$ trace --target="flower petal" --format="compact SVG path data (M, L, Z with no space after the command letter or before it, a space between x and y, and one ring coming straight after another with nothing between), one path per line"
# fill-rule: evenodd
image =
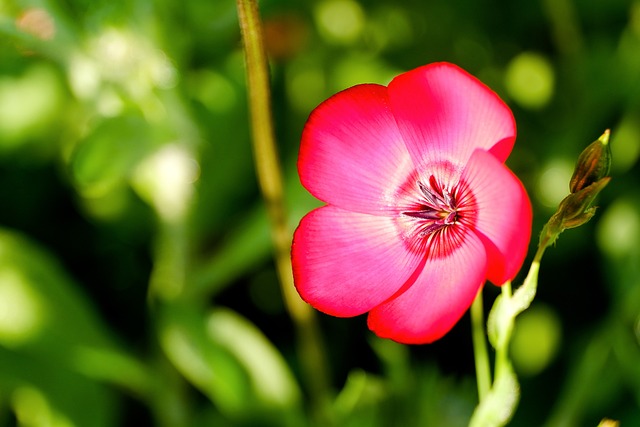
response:
M521 266L526 256L531 235L532 219L532 208L526 192L521 182L507 167L491 155L481 150L476 150L472 156L463 173L462 178L467 184L474 200L473 207L477 215L474 227L478 235L485 245L488 255L488 269L487 278L496 285L501 285L506 281L514 278Z
M348 211L329 205L312 211L303 218L295 233L292 248L292 256L294 280L296 287L302 298L317 309L331 315L343 317L363 314L389 298L409 280L421 263L420 257L408 250L399 237L392 218L356 213Z
M486 260L485 251L481 242L473 233L467 233L461 245L447 256L428 259L424 268L415 283L398 296L375 308L369 313L368 322L369 328L382 338L389 338L402 343L413 344L430 343L440 338L454 326L470 306L484 280L486 272Z
M323 201L348 210L365 213L382 213L391 205L393 191L406 179L412 168L410 157L388 106L387 88L379 85L368 84L355 86L338 93L321 104L313 111L303 131L298 165L301 182L313 195Z
M514 144L516 131L514 118L509 108L494 92L474 77L453 64L443 63L436 63L420 67L398 76L389 84L389 99L401 133L416 165L424 165L448 161L455 165L464 166L475 148L481 148L489 151L502 161L508 157Z

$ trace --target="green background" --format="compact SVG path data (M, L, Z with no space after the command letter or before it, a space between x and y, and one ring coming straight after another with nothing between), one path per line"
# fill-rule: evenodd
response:
M327 401L315 402L301 371L295 328L284 308L272 259L267 220L258 189L251 150L244 63L235 5L232 0L100 0L1 0L0 5L0 426L385 426L465 426L477 401L468 315L442 340L427 346L402 346L375 338L367 329L365 318L338 319L317 315L329 364ZM260 3L270 57L276 135L285 178L291 230L304 213L319 205L298 183L296 161L300 132L309 113L320 102L341 89L363 82L387 83L396 74L433 61L453 61L492 87L512 107L518 126L517 145L507 163L523 182L534 205L533 253L537 234L564 195L579 152L610 127L613 154L612 181L600 197L598 214L587 226L565 232L543 258L537 300L518 320L511 352L521 384L522 399L511 426L595 426L604 416L621 421L623 426L640 425L640 1L614 0L470 1L424 0L266 0ZM489 284L484 295L487 309L500 291Z

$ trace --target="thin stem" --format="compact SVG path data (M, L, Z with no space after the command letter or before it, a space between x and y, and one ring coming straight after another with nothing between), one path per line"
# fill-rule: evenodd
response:
M472 334L477 383L479 400L481 401L485 398L489 391L491 386L491 376L487 345L485 337L483 304L482 293L483 287L478 292L471 308Z
M505 328L501 339L498 341L496 349L496 361L495 365L496 373L503 361L508 360L508 349L514 322L516 314L514 312L509 318L507 324L511 325ZM503 299L511 304L512 302L512 289L511 282L507 281L501 288L501 294Z
M263 31L256 0L236 0L241 32L244 44L247 73L249 104L251 118L253 151L258 181L267 209L270 225L271 235L274 246L276 266L286 308L296 326L301 360L312 398L317 405L323 404L328 395L327 366L314 312L299 297L294 289L290 258L291 233L288 227L284 201L283 180L275 142L271 105L268 64L263 42Z
M536 252L533 259L532 264L536 263L539 265L546 249L551 243L551 242L546 241L546 242L539 244Z
M504 284L501 288L501 293L507 298L511 298L512 292L511 280L504 283Z

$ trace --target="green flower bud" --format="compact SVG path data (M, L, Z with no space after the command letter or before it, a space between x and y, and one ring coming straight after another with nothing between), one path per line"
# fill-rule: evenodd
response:
M612 180L608 175L611 162L611 151L608 143L610 133L607 129L600 138L588 146L580 155L573 175L570 181L570 194L561 201L557 210L545 225L540 235L539 246L542 250L555 242L559 235L566 229L578 227L586 223L595 215L596 207L591 206L599 192Z
M562 200L557 211L561 218L561 225L563 229L572 228L579 226L587 222L595 214L595 208L590 206L600 191L608 184L611 179L610 177L605 177L574 193L569 194L566 198Z
M578 159L576 167L570 181L570 193L576 193L607 176L609 173L611 162L611 152L609 142L610 131L607 129L600 138L583 150Z
M582 225L589 221L595 214L597 208L591 206L596 197L603 188L608 184L611 179L610 177L606 177L597 181L575 193L571 193L561 201L557 210L543 228L540 236L539 247L546 247L553 243L564 230L577 227Z
M586 223L594 216L596 211L596 207L591 207L586 209L583 213L573 218L569 219L565 219L563 222L564 229L568 229L577 227L582 225Z

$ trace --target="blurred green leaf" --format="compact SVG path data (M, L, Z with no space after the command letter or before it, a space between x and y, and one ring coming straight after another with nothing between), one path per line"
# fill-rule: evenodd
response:
M338 395L334 403L334 408L337 425L347 427L365 427L384 426L384 420L381 415L381 404L383 400L388 397L388 390L384 380L361 370L355 370L350 373L344 387Z
M114 395L101 382L116 383L136 393L143 394L149 386L146 370L134 359L120 348L108 329L96 315L94 308L52 257L36 244L11 231L0 230L0 379L0 387L8 394L25 392L39 400L38 411L48 408L60 417L67 418L75 425L112 425ZM16 412L24 410L23 401L18 398ZM96 363L97 359L110 364ZM95 415L99 421L90 418Z
M116 425L118 404L115 392L105 386L72 371L63 365L39 358L34 358L0 347L0 394L7 397L14 413L22 426L53 426L78 427L85 426L106 427Z
M223 347L211 340L206 331L206 320L204 314L191 308L181 307L175 304L163 308L158 315L158 332L160 341L167 356L185 378L209 397L222 413L233 418L239 417L246 408L252 405L250 393L250 386L246 373L230 353Z
M2 310L3 315L0 319L0 343L10 348L42 350L46 349L49 357L55 355L62 361L68 358L70 350L81 346L112 347L114 341L109 331L97 316L93 307L75 284L70 279L53 258L36 244L11 231L0 229L0 287Z
M301 393L293 375L281 354L256 326L234 311L222 308L215 308L210 312L207 322L207 330L212 340L225 347L242 364L248 375L257 398L265 405L271 407L294 408L300 403Z
M160 340L167 355L181 373L195 386L205 393L223 414L230 419L244 422L255 420L270 426L269 420L278 420L285 425L295 426L299 416L300 392L292 374L279 353L256 327L236 313L225 309L214 309L208 314L175 304L163 307L159 325Z
M103 196L119 186L124 185L132 173L135 166L151 148L151 132L148 124L142 117L132 114L106 119L97 125L86 138L77 145L71 157L70 166L73 178L81 194L90 197Z

